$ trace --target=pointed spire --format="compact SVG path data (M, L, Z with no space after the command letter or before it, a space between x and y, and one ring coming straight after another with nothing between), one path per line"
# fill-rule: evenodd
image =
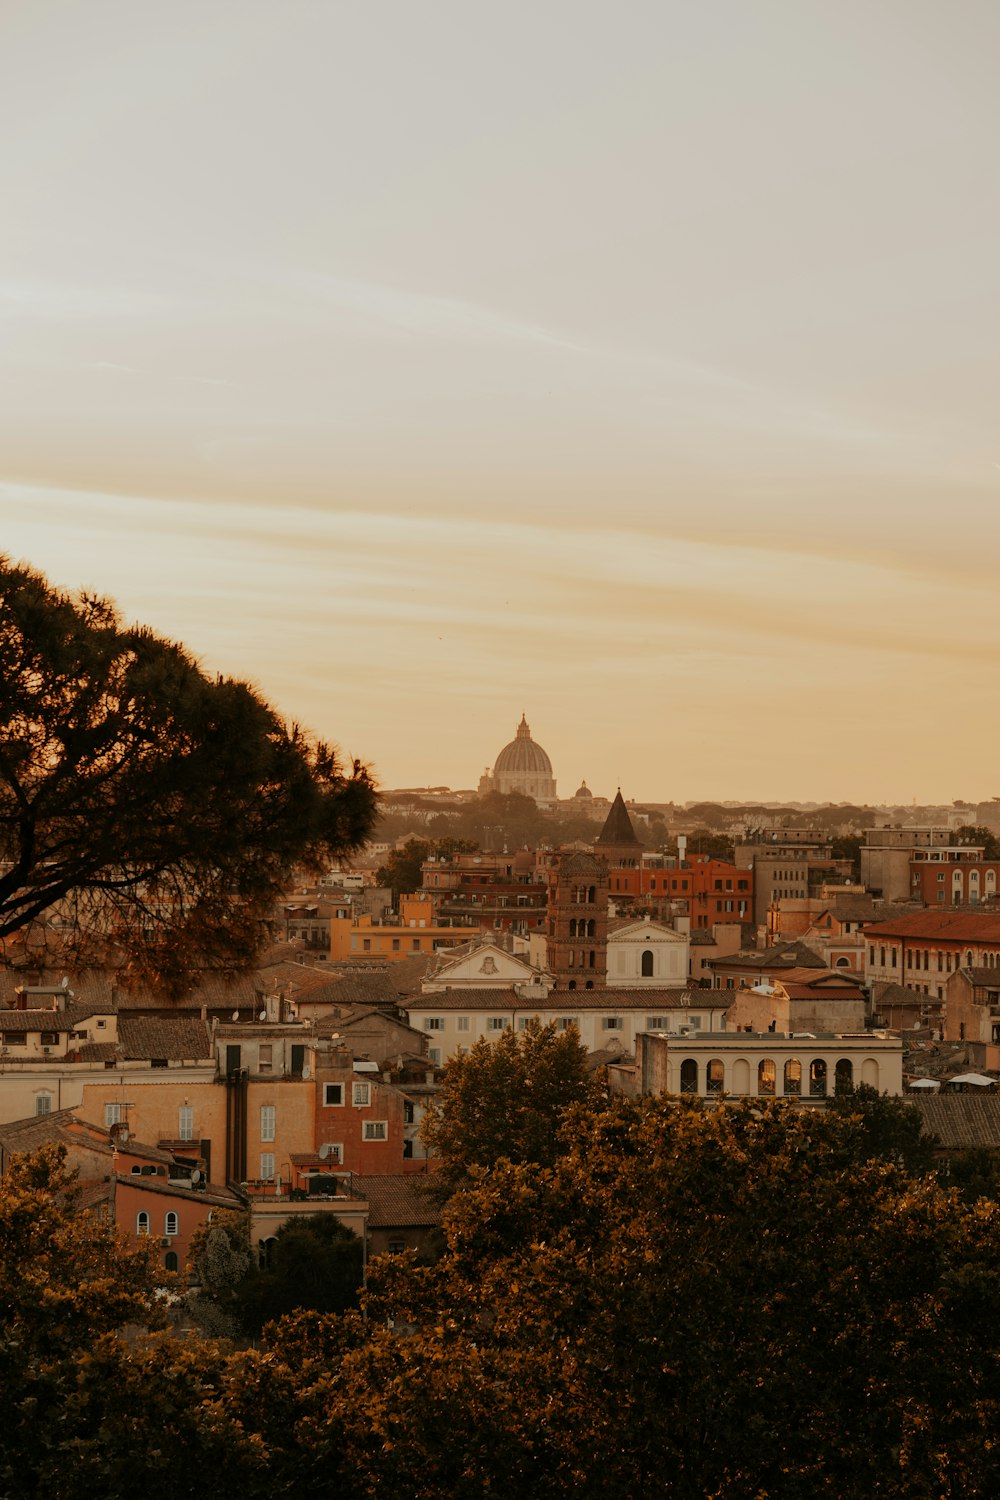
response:
M616 847L631 846L642 847L636 835L625 803L619 788L604 825L595 842L595 847L605 846Z

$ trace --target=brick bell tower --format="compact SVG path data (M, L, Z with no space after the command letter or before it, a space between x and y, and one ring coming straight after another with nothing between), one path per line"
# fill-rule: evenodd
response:
M553 978L555 991L600 990L606 989L609 883L608 865L604 859L583 852L571 852L556 858L548 872L547 934L546 965Z

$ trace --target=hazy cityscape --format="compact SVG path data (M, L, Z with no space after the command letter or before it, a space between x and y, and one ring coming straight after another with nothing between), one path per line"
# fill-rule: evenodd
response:
M963 1500L1000 1494L1000 712L994 566L1000 548L997 295L1000 10L989 4L580 1L539 6L232 0L154 10L127 0L34 0L3 15L4 237L0 260L0 1159L0 1494L7 1500L125 1500L153 1485L176 1497L334 1494L347 1500L801 1500Z

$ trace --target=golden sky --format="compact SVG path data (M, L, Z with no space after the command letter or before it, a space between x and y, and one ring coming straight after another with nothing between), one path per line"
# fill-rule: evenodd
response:
M525 712L567 796L584 776L596 792L653 798L946 799L1000 794L996 572L1000 534L1000 190L1000 7L982 0L734 0L476 4L466 0L217 0L157 6L138 0L33 0L0 16L0 546L69 586L93 586L196 653L206 667L251 678L286 713L373 763L386 785L473 785Z

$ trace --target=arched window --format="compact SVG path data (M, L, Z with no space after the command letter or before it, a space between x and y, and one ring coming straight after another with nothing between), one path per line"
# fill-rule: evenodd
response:
M588 956L588 966L592 969L596 967L596 950L590 950Z
M596 937L596 923L594 919L590 919L587 924L587 937Z
M761 1059L758 1064L757 1077L757 1089L758 1095L773 1096L776 1090L776 1071L774 1061L770 1059Z
M802 1071L800 1061L796 1059L788 1059L784 1067L784 1095L797 1096L801 1094L801 1075Z
M150 1223L148 1211L138 1211L136 1219L136 1234L140 1236L147 1236L149 1232Z
M570 979L567 988L571 991L575 991L577 987L576 979Z
M261 1270L266 1270L271 1268L273 1247L275 1243L275 1235L259 1240L258 1244L259 1252L259 1266Z
M164 1233L167 1236L176 1236L178 1233L178 1214L174 1211L170 1211L165 1214Z
M570 938L575 938L577 934L577 919L571 919L569 923L569 934Z
M738 1058L732 1064L732 1093L742 1095L749 1095L751 1086L751 1073L749 1060L743 1058Z
M176 1272L178 1269L178 1257L175 1251L166 1251L164 1258L164 1270Z
M825 1097L827 1090L827 1066L824 1059L815 1059L810 1063L809 1078L809 1094L813 1097Z
M841 1059L837 1061L835 1068L835 1093L839 1095L850 1091L853 1086L853 1065L850 1059Z
M973 955L971 950L968 950L966 956L966 966L971 968L973 964Z
M698 1068L697 1061L691 1058L682 1060L680 1072L680 1089L682 1093L698 1093Z
M879 1066L877 1060L870 1058L866 1058L862 1065L862 1081L877 1090L879 1086Z
M849 959L842 956L836 959L835 967L840 968L848 968L850 965Z
M711 1094L720 1094L724 1088L724 1065L721 1059L712 1059L707 1063L706 1074L706 1093Z
M585 983L585 989L592 990L594 986L592 980L588 979Z
M588 888L587 897L588 903L592 904L596 902L596 887L592 885Z
M641 957L641 977L652 977L654 973L654 956L652 950L643 950Z

